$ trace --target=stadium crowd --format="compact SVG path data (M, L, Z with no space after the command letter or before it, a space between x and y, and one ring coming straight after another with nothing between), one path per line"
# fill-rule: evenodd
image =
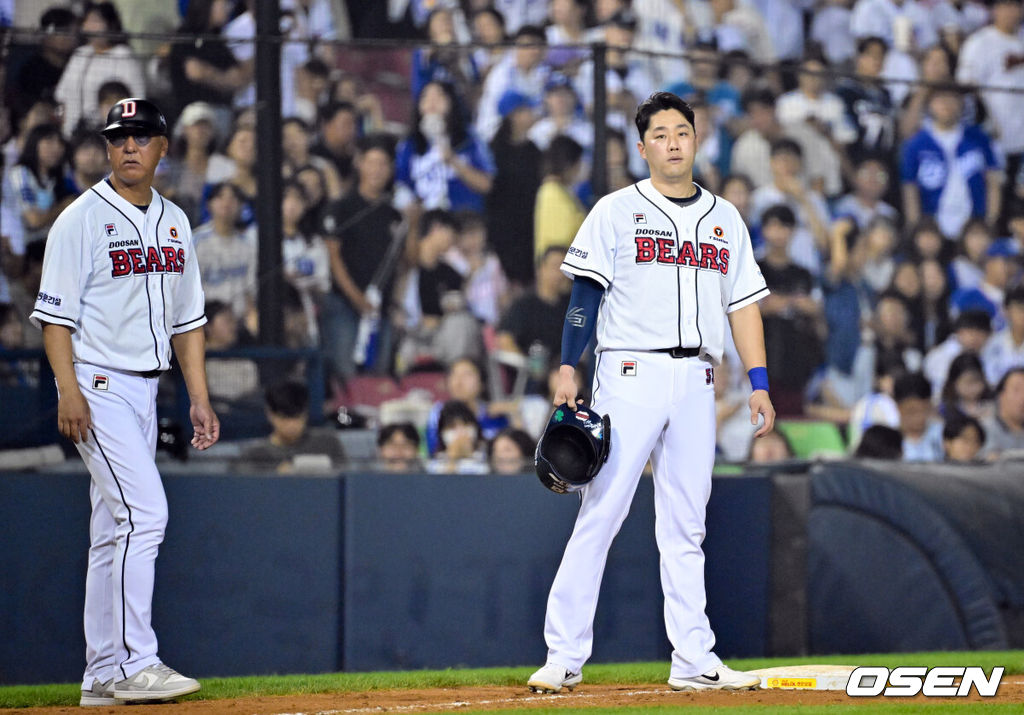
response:
M321 352L332 408L359 402L367 386L445 373L430 408L380 427L380 460L394 468L515 472L527 464L548 412L549 371L557 364L570 282L558 269L565 250L595 200L594 51L605 51L604 185L610 192L645 176L631 119L639 101L658 88L672 91L692 104L699 141L695 181L735 204L746 220L771 296L762 302L773 399L781 415L839 424L852 454L920 461L978 461L1024 449L1024 14L1021 0L418 0L281 0L282 212L285 346ZM62 209L109 171L98 128L111 104L124 96L148 96L163 108L171 128L170 150L157 173L157 188L190 215L208 306L207 347L213 352L252 345L258 332L259 230L254 217L260 164L255 125L253 0L126 0L53 4L5 1L0 16L11 39L3 66L2 152L3 186L0 208L0 350L42 345L27 319L35 298L48 228ZM281 460L312 439L302 418L310 400L298 368L276 372L286 389L248 358L211 359L211 392L225 410L248 400L265 407L274 432L252 458ZM770 461L794 456L784 434L751 446L745 378L733 349L719 369L719 450L725 461ZM345 45L348 39L417 39L415 50Z

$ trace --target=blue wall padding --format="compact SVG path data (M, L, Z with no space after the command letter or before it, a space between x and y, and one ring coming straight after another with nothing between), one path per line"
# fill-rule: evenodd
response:
M537 664L544 659L543 616L547 593L575 516L578 498L546 492L534 477L355 475L344 478L182 475L165 476L171 519L158 563L154 619L162 657L173 667L195 676L317 672L353 669ZM81 621L88 525L88 478L84 475L18 474L0 477L0 683L71 682L80 679L85 657ZM717 478L709 507L706 568L710 615L722 656L764 654L767 615L770 523L770 478ZM643 478L631 513L612 548L595 626L594 662L657 659L668 661L653 523L653 482Z
M89 541L89 478L85 475L0 474L0 684L73 681L81 678L84 667L84 643L82 613Z
M985 569L998 593L1000 599L1008 607L1024 613L1024 497L1024 461L1008 461L989 465L972 465L968 468L944 465L903 464L893 476L913 490L945 517L962 538Z
M812 653L847 653L979 648L998 649L1009 647L993 584L977 558L947 519L910 487L894 478L856 465L826 465L813 474L811 510L808 519L808 577L809 645Z
M486 477L447 478L397 475L356 475L346 479L345 668L353 670L540 663L546 654L542 633L547 594L578 508L578 498L547 493L532 478ZM765 649L770 531L770 480L763 478L716 479L709 508L706 548L709 613L722 655L762 655ZM671 650L664 633L658 557L653 530L653 482L643 478L629 515L610 552L595 622L594 662L667 659Z
M208 476L165 476L170 521L158 561L153 621L159 640L159 654L168 664L189 674L205 676L284 672L321 672L335 670L338 660L338 595L340 591L340 538L341 480L334 479ZM82 621L89 516L88 477L84 475L4 474L0 480L0 631L0 683L62 682L80 680L84 664Z
M172 667L209 675L236 675L245 673L326 672L337 670L339 621L338 602L341 591L341 535L342 483L339 479L212 476L179 476L166 479L170 521L158 564L154 624L161 643L161 654Z

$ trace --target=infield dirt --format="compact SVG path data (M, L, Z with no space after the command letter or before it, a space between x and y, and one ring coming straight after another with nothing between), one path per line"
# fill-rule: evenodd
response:
M156 715L339 715L345 713L422 713L479 710L554 708L580 709L594 707L715 707L833 705L869 706L881 702L882 698L851 698L841 691L764 690L729 693L717 691L694 693L673 692L666 685L653 683L644 685L582 685L572 692L555 695L540 695L529 692L525 687L472 687L421 689L402 689L326 694L255 697L226 700L197 700L154 706ZM980 702L1024 705L1024 678L1012 677L1001 684L998 694L992 698L982 698L975 694L968 698L914 698L923 702ZM141 705L129 711L119 707L85 709L69 706L9 710L0 709L2 714L49 715L76 713L94 715L141 713Z

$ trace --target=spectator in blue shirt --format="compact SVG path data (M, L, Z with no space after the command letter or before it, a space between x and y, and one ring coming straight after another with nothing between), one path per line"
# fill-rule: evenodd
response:
M903 183L904 211L908 224L916 223L922 215L935 217L944 235L951 239L958 236L965 223L972 217L984 218L991 224L998 218L1000 207L1000 165L989 138L980 128L962 123L963 101L958 89L950 84L933 89L928 101L929 118L921 129L904 144L902 154L901 178Z
M63 181L66 145L58 127L52 124L43 124L33 128L27 135L19 160L6 171L2 196L9 209L8 216L20 218L18 225L3 228L5 235L20 237L22 245L39 238L45 238L54 220L65 206Z
M1020 269L1020 257L1016 251L1016 246L1007 239L992 242L986 251L982 266L983 270L982 281L975 287L959 287L953 293L950 300L952 309L956 312L972 310L982 310L991 317L993 331L1002 330L1006 325L1006 317L1002 307L1006 291L1018 278Z
M513 407L508 403L491 403L486 399L483 371L477 363L468 358L461 358L453 362L447 369L445 384L449 399L465 404L475 416L483 438L487 440L495 438L499 432L510 426L509 413ZM441 413L446 401L438 401L432 406L424 433L429 454L433 454L441 447L440 423Z
M413 96L418 96L428 81L437 80L452 84L461 96L472 97L481 78L470 48L461 47L458 41L453 13L448 7L438 6L431 11L426 21L427 39L431 45L418 48L413 52L412 63L412 88Z
M491 189L494 164L486 145L477 138L466 124L458 98L450 84L437 81L429 81L418 96L410 135L398 146L396 161L396 183L410 191L426 210L438 208L454 211L465 209L480 211L484 209L484 197ZM399 202L407 206L409 200Z

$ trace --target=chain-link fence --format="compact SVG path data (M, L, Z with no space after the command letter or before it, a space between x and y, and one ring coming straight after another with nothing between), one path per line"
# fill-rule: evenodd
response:
M581 217L597 198L646 176L647 166L634 145L636 104L657 89L667 89L691 101L700 144L694 163L695 180L716 193L741 174L748 190L772 183L772 145L789 138L801 152L800 185L823 199L825 233L832 229L838 202L856 188L861 163L876 160L887 180L878 198L895 207L894 221L916 217L902 207L900 146L925 124L933 95L953 93L964 125L984 125L995 149L1018 146L1021 137L1001 135L992 97L1020 97L1024 87L953 87L953 66L930 68L928 51L906 56L905 71L855 62L841 69L810 53L803 62L771 62L748 51L721 52L711 44L694 43L680 53L638 48L627 17L565 44L553 44L544 30L520 29L514 39L493 43L313 40L288 20L250 16L218 33L201 25L182 32L119 33L59 17L42 29L11 29L3 37L4 102L0 132L5 138L0 302L12 304L25 336L37 276L27 245L43 238L59 207L109 172L97 133L111 104L125 96L146 96L160 105L170 125L168 154L156 173L155 188L189 213L208 297L230 305L242 331L270 345L319 351L339 385L361 371L392 372L450 361L418 351L424 308L408 280L424 230L418 219L433 208L458 214L472 225L480 224L501 271L485 275L456 245L445 250L465 279L463 302L481 330L477 359L501 349L502 315L512 299L535 284L535 261L546 245L567 245L575 228L538 211L538 192L546 179L561 183L571 215ZM15 171L45 125L55 125L68 150L57 166L36 170L33 181ZM370 367L353 358L355 328L372 315L392 328L391 352ZM1002 189L1003 202L987 218L992 231L1006 231L1016 200L1024 200L1019 154L1011 155ZM377 137L386 137L389 180L369 199L353 200L371 169L359 162ZM830 259L827 236L815 235L816 276ZM394 244L401 248L385 276L376 269ZM514 337L505 347L527 356L533 344ZM753 227L763 206L742 206ZM384 297L376 306L366 301L371 286ZM221 241L228 226L236 243ZM347 288L339 260L353 280Z

